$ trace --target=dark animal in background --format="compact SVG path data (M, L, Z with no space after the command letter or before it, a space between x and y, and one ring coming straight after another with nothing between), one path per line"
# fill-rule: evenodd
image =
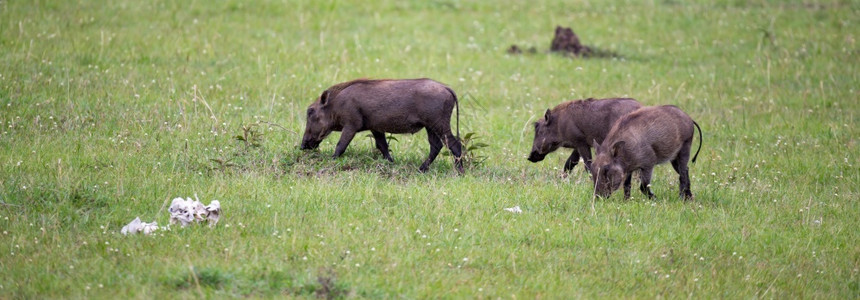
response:
M531 152L527 160L537 162L544 160L545 156L561 147L574 149L564 165L564 172L572 170L582 157L587 171L592 172L591 153L591 147L596 147L596 143L602 142L616 120L625 114L639 109L641 105L636 100L628 98L613 98L597 100L591 98L587 99L563 102L551 110L546 111L544 118L535 123L535 135Z
M455 158L455 166L459 172L463 174L461 142L451 132L450 121L453 108L458 105L458 100L453 90L443 84L430 79L386 80L360 79L337 84L325 90L315 102L311 104L307 110L307 119L306 128L301 145L301 149L316 149L322 140L333 131L340 131L341 135L333 156L336 158L344 152L356 133L361 131L370 130L380 151L385 159L393 162L384 133L414 133L425 128L430 145L430 152L428 157L419 168L420 172L425 172L438 155L443 145L447 146Z
M597 170L591 175L595 185L595 194L601 197L608 197L624 183L624 196L629 199L632 171L640 170L640 191L650 198L654 197L649 186L654 166L669 161L679 176L679 195L686 200L691 200L693 196L690 189L690 181L688 171L688 163L694 132L694 125L699 131L699 147L691 162L695 162L702 145L702 133L698 124L676 106L668 105L664 106L645 107L621 117L614 125L604 140L596 149L596 155L592 165Z

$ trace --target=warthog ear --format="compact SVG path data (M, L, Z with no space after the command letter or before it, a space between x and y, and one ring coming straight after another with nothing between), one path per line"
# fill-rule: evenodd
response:
M323 106L327 105L328 101L329 92L330 91L326 90L320 95L320 104Z
M610 153L612 157L617 157L620 152L620 151L622 148L626 143L625 141L617 141L619 142L615 142L611 147Z
M551 110L547 109L544 117L548 125L552 120Z

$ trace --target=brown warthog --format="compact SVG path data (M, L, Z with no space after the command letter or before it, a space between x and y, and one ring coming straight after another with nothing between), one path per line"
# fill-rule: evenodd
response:
M694 164L702 144L702 133L698 124L676 106L668 105L664 106L645 107L623 116L616 122L602 143L597 147L593 165L597 170L591 175L595 185L595 194L602 197L609 197L613 191L618 189L624 180L624 196L629 199L632 171L640 170L640 191L650 198L654 197L649 186L654 166L669 161L679 176L679 195L687 200L692 199L688 169L688 163L694 132L694 125L699 131L699 147L692 160Z
M614 122L623 115L642 107L636 100L628 98L613 98L596 100L590 97L589 99L563 102L551 110L546 111L544 118L535 123L535 135L531 152L527 160L533 162L538 162L543 160L545 156L561 147L572 148L572 153L563 166L566 173L572 170L582 157L587 171L591 172L591 147L597 146L593 142L601 143Z
M301 149L316 149L322 140L333 131L340 131L341 135L333 156L335 158L343 154L356 133L361 131L370 130L380 151L385 159L393 162L384 133L414 133L425 127L430 145L430 152L428 157L419 168L420 172L425 172L438 155L443 145L447 145L455 158L455 166L459 172L463 174L461 143L451 132L450 121L453 108L459 104L456 95L449 87L428 78L400 80L378 80L360 79L337 84L325 90L315 102L311 104L307 110L307 119L306 128L301 145Z

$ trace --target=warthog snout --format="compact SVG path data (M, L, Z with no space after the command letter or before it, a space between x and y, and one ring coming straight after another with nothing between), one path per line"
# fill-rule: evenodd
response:
M528 159L530 162L536 163L541 161L545 158L546 154L539 154L538 152L534 151L532 151L529 156Z
M303 140L300 146L300 149L303 150L312 150L318 148L320 142L316 142L308 140Z

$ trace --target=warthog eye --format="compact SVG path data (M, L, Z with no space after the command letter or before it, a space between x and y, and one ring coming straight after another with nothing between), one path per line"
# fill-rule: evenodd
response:
M602 167L601 166L601 170L603 170L602 175L607 178L609 177L609 173L610 167L609 169L609 164L607 164Z

